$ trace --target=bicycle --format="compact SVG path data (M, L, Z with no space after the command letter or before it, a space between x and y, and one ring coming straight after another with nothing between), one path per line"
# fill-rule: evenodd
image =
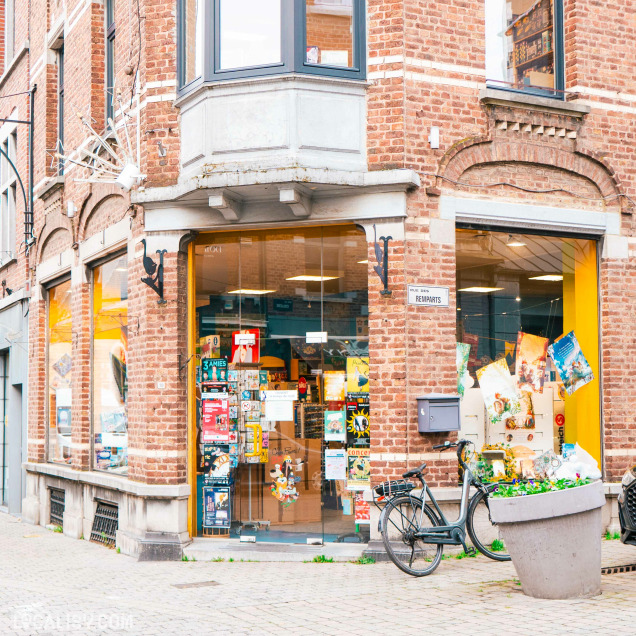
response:
M467 555L476 554L475 548L488 557L497 561L509 561L510 559L491 519L488 504L488 496L495 488L497 484L483 484L464 461L463 452L469 440L462 440L433 446L435 450L445 450L456 447L459 465L464 469L459 515L457 520L449 523L422 475L426 464L403 474L404 481L385 482L374 488L374 501L377 494L381 499L389 498L379 518L379 528L387 554L396 566L408 574L419 577L431 574L438 566L442 557L444 545L461 545ZM421 495L417 496L412 493L416 486L407 479L418 478L422 485ZM466 543L466 529L474 547L469 548ZM469 500L471 485L478 490ZM429 507L428 500L432 503L434 508Z

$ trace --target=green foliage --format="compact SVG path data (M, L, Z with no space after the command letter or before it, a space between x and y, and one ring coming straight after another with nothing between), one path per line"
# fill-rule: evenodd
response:
M62 526L58 525L59 526L55 526L53 530L56 533L63 533L63 529Z
M350 561L351 563L356 564L362 565L371 564L375 564L376 561L375 558L362 555L358 559Z
M491 495L493 497L513 497L538 494L554 491L558 491L572 488L588 484L592 481L588 478L577 478L576 480L566 479L536 481L520 482L514 481L511 485L499 484Z
M496 552L503 552L505 548L503 541L500 540L500 539L496 539L492 542L491 547L491 551Z
M313 558L312 562L317 563L333 563L335 560L331 557L327 557L324 555L318 555Z
M604 536L605 540L618 540L622 537L621 536L619 532L614 532L612 535L608 530Z
M474 558L477 556L477 552L475 551L471 553L467 553L464 551L461 552L456 555L455 554L455 558L459 560L466 558Z
M184 562L195 562L196 560L195 556L189 557L187 555L183 554L181 560ZM221 560L223 560L222 558Z
M119 555L121 553L121 549L118 547L117 546L116 551Z

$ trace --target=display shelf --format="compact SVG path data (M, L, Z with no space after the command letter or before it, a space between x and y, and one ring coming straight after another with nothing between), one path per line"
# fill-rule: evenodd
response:
M553 54L553 51L549 51L538 56L537 56L516 65L515 67L516 69L525 68L530 65L535 63L545 57Z

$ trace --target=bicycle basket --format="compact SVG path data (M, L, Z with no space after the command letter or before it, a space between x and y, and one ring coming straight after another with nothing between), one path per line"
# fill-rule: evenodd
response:
M373 489L375 495L379 497L394 497L400 494L407 493L414 489L416 487L414 483L406 480L396 480L394 481L387 481L380 484Z

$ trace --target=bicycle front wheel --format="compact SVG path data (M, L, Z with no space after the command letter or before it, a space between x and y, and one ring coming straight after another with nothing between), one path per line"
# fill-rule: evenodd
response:
M473 544L481 553L490 558L497 561L510 561L510 556L507 551L496 524L492 521L488 504L488 494L478 491L472 498L469 505L467 521L467 530ZM489 493L495 487L488 487Z
M421 539L415 538L414 534L428 527L434 527L439 525L437 518L428 506L422 507L422 500L416 497L400 496L389 501L382 515L381 532L386 551L393 563L404 572L413 576L421 577L432 573L440 563L444 545L426 543Z

